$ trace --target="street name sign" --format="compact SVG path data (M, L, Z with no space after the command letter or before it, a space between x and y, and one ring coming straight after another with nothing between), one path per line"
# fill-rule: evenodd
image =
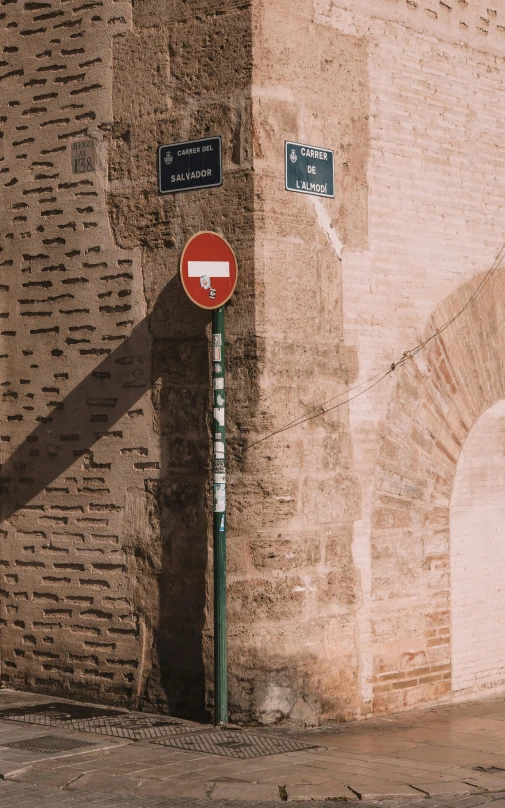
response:
M161 194L215 187L222 185L222 175L221 136L159 146L158 151L158 168L159 190Z
M285 145L285 176L286 190L301 193L334 198L334 152L331 150L287 141Z
M199 307L211 310L217 309L229 300L233 293L236 285L238 270L236 258L232 248L222 236L212 232L205 231L196 234L187 242L181 258L180 271L183 286L190 299Z

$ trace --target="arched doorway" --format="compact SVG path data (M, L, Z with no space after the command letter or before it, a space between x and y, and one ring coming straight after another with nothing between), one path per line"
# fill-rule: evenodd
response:
M505 685L505 400L501 400L482 414L470 432L459 457L450 508L451 631L452 690L457 695Z
M492 524L500 512L499 489L505 492L505 459L499 457L498 444L505 451L500 413L505 392L505 272L496 272L482 291L453 323L401 368L384 424L377 464L371 514L371 588L370 633L372 641L373 676L371 680L374 712L389 712L470 694L481 687L491 689L501 687L501 659L505 660L505 632L494 615L478 649L464 625L477 597L487 598L488 616L494 608L492 601L502 596L498 588L499 573L505 573L505 555L498 554L499 534L493 534ZM461 311L483 278L482 274L458 289L437 307L425 331L426 339ZM488 527L488 557L477 563L478 554L473 549L474 564L450 556L467 552L466 544L479 547L479 525L467 525L469 512ZM469 501L470 480L483 465L492 484L484 497L484 483ZM470 672L470 653L482 656L478 677L474 675L473 684L462 678L465 665ZM451 538L451 517L457 535L454 543ZM464 504L468 500L466 511L458 510L458 503ZM456 575L452 586L451 571Z

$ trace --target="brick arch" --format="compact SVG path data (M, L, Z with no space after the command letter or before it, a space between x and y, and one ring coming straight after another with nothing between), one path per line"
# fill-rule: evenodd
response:
M476 299L456 321L401 369L384 423L372 502L371 530L372 584L371 627L372 631L374 712L386 712L449 697L451 693L449 542L449 507L458 459L467 435L482 413L505 396L505 359L504 328L505 272L497 271ZM456 290L436 308L426 328L426 338L460 310L484 276L480 275Z

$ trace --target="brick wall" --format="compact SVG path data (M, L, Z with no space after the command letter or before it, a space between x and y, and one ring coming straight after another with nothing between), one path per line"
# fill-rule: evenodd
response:
M357 347L362 380L387 367L429 332L426 325L442 299L444 311L453 311L472 291L464 282L489 268L503 241L501 214L505 178L501 145L505 120L500 99L505 85L502 64L495 54L502 53L501 8L487 15L478 3L414 4L396 2L345 4L318 4L320 19L342 31L367 38L369 52L371 152L367 175L369 186L368 250L343 252L343 286L346 341ZM465 417L463 434L452 409L450 380L434 370L441 358L420 358L416 372L404 369L352 404L350 414L356 462L363 493L361 517L355 523L353 551L360 574L363 597L358 615L362 712L398 709L450 696L450 600L448 508L454 468L464 437L483 409L495 402L489 391L496 389L501 359L483 363L491 378ZM475 356L462 349L453 363L460 384L472 372L482 377L482 368L474 368ZM477 331L496 316L480 306L472 321ZM421 406L420 376L424 385L430 372L434 372L433 388ZM426 467L427 455L441 464L434 479ZM458 436L454 447L452 437L446 439L447 419ZM415 417L411 410L411 398L418 401ZM492 329L493 358L498 350ZM489 21L484 34L481 15ZM454 328L443 337L453 340Z

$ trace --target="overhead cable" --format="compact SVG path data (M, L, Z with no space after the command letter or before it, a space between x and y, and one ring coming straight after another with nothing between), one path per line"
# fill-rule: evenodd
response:
M465 304L454 316L447 321L425 340L411 349L404 352L401 358L396 362L392 363L388 370L377 374L347 390L323 402L317 407L289 422L245 447L246 451L256 446L272 437L323 415L345 405L370 391L396 370L419 353L430 342L437 337L458 319L478 296L494 274L499 269L505 258L505 241L492 265ZM344 395L348 396L345 400L326 408L326 404L336 401ZM354 395L349 395L354 391L365 386L365 388Z

